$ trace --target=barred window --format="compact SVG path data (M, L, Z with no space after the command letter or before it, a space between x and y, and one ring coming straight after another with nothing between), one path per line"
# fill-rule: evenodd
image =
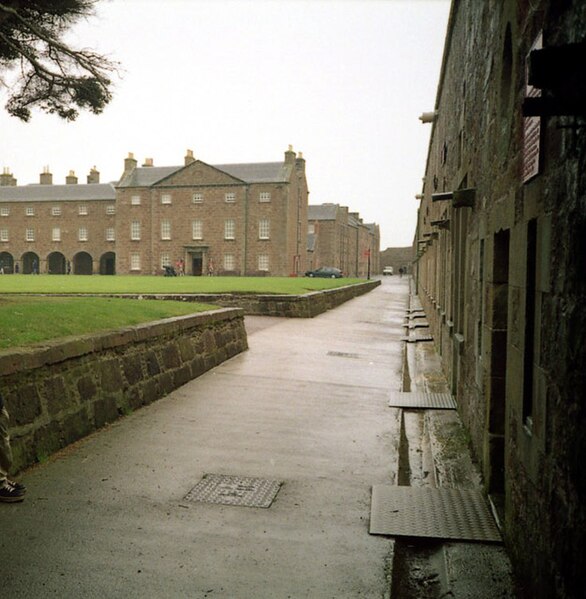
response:
M106 208L106 214L110 215L114 215L116 212L116 206L114 205L107 205Z
M234 203L236 200L236 194L233 192L227 192L229 193L225 193L225 202L228 203Z
M270 202L271 200L271 193L269 192L260 192L259 197L259 201L262 202Z
M137 241L141 239L141 225L140 221L135 220L131 222L131 240L137 240Z
M88 239L88 231L87 227L80 227L78 230L78 240L81 241L87 241Z
M224 254L223 259L223 264L224 270L231 271L235 270L235 258L233 254Z
M161 204L170 204L172 203L172 199L171 194L162 194L161 199Z
M87 215L88 213L88 207L85 205L80 205L78 209L79 216L80 215Z
M9 207L4 207L0 208L0 216L6 217L9 216L10 212L10 211Z
M108 227L110 228L106 228L106 241L115 241L115 229L112 227Z
M194 193L192 197L192 202L196 204L199 203L203 203L203 193Z
M161 239L164 240L170 240L171 238L171 224L170 220L165 220L161 221Z
M203 222L200 220L196 220L192 221L192 236L193 240L199 240L203 239Z
M61 241L61 230L59 227L56 227L52 228L52 240L53 242L57 242Z
M260 219L259 222L259 239L264 239L265 240L270 238L270 223L269 219Z
M35 230L31 228L27 228L25 232L25 237L26 241L34 241L35 239Z
M34 216L35 214L35 208L31 206L27 206L25 209L25 212L26 216Z
M4 229L0 229L0 241L3 242L8 242L9 240L9 230L6 228L2 228Z
M59 206L53 206L51 209L51 215L54 216L60 216L62 212L61 211L61 207Z
M235 220L233 219L226 219L224 225L224 239L229 240L234 240L235 238Z
M165 252L161 254L160 265L161 263L161 269L163 269L167 266L171 266L171 260L169 252Z
M141 203L141 198L139 195L135 195L131 197L131 205L140 205Z

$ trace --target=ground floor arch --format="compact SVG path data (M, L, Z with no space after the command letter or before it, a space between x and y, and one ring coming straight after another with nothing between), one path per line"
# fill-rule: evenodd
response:
M27 252L23 254L21 259L22 265L22 274L39 274L40 270L40 263L39 256L34 252Z
M116 256L114 252L106 252L101 256L100 260L100 264L99 271L100 275L114 275L116 272L115 264Z
M93 274L93 261L92 257L89 253L85 252L78 252L73 258L73 273L80 275L89 275Z
M64 255L60 252L53 252L48 255L47 260L47 272L50 274L67 274L67 261Z
M14 260L12 255L8 252L0 252L0 274L10 274L14 272Z

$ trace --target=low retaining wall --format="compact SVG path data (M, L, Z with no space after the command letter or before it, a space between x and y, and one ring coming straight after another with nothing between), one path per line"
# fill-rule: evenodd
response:
M344 303L353 298L365 294L381 284L381 280L372 280L362 283L354 284L332 289L312 292L303 295L247 294L153 294L131 295L124 294L124 297L151 299L161 299L179 301L189 301L215 304L225 307L237 307L243 309L246 315L279 316L284 317L311 318Z
M56 451L143 405L147 405L231 357L248 348L242 309L220 309L214 311L172 318L130 327L112 332L87 335L33 347L0 351L0 385L11 419L11 432L15 471L46 458Z

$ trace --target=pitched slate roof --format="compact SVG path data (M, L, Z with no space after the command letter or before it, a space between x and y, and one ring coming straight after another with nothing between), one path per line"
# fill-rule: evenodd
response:
M319 205L308 205L308 220L335 220L339 206L338 204L323 204Z
M110 200L114 201L116 197L116 192L112 183L80 184L46 185L33 184L24 186L0 186L0 201L49 201Z
M277 182L286 182L290 179L291 165L286 165L282 162L273 162L271 163L229 164L211 166L231 176L248 183ZM160 181L184 168L183 166L153 167L137 167L126 177L120 181L119 187L148 187Z

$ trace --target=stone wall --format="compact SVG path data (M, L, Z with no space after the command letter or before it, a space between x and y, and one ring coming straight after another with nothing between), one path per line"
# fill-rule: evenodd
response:
M87 335L51 342L39 346L0 351L0 384L10 414L14 468L18 470L44 459L54 452L140 407L151 403L231 357L247 349L247 341L242 309L219 309L209 312L172 318L125 328L118 331Z
M219 305L225 307L234 307L241 308L246 315L274 316L300 318L311 318L338 306L355 297L365 294L380 285L380 280L371 280L365 282L327 290L317 291L301 295L273 294L248 294L244 293L200 294L120 294L115 297L138 298L196 302Z

